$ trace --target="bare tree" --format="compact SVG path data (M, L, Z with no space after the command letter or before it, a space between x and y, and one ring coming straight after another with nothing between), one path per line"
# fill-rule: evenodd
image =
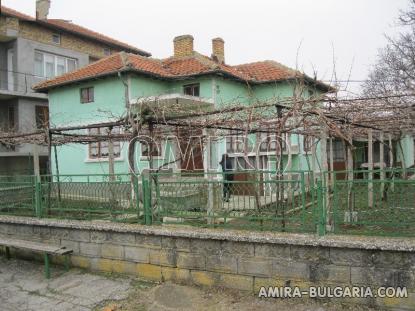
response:
M388 96L392 95L414 93L415 89L415 0L410 0L409 8L405 11L402 11L399 17L399 23L403 28L401 33L395 38L387 37L388 43L380 52L377 61L373 66L368 78L363 87L363 91L365 95L374 96ZM392 104L396 103L391 97L385 98L386 104ZM399 98L401 104L404 98Z

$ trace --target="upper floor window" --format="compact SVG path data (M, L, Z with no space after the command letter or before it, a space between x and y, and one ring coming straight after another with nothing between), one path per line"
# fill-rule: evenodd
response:
M35 106L35 107L36 127L39 129L46 128L48 127L49 121L49 111L47 106Z
M186 95L196 96L200 96L200 84L198 83L194 84L190 84L186 85L183 86L183 93Z
M61 37L60 34L53 34L52 37L52 41L55 45L56 44L60 45L61 41Z
M43 52L35 51L35 57L34 61L35 65L35 75L41 77L51 78L69 72L74 71L77 67L77 60L75 59L65 57Z
M105 56L110 56L111 54L111 50L109 48L105 48L104 47L103 52Z
M88 87L86 88L81 88L80 91L80 99L81 103L87 103L94 102L94 88L92 87Z

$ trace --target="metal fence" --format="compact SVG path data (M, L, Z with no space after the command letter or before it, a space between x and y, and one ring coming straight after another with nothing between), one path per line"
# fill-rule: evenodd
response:
M327 234L350 234L400 236L415 236L415 183L413 171L391 170L327 172L323 174L301 171L286 172L282 175L269 171L248 171L227 173L148 173L138 177L130 174L111 175L77 175L43 176L39 179L32 176L0 176L0 213L12 215L75 219L92 219L104 221L116 221L154 225L177 225L254 230ZM347 180L348 175L353 176L353 180Z

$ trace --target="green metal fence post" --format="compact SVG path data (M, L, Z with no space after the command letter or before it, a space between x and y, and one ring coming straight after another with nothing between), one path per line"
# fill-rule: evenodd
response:
M317 186L317 193L318 211L319 215L318 219L318 235L321 236L325 235L326 231L326 214L324 206L323 195L323 190L322 181L318 180L316 184Z
M41 190L41 182L37 176L35 176L35 211L36 217L41 218L42 216L42 206L41 197L42 199Z
M147 225L151 225L151 191L150 184L149 180L144 177L144 174L143 176L143 182L142 180L143 186L143 192L144 210L145 224Z
M305 176L304 172L301 172L301 193L302 211L302 223L303 229L304 229L306 221L306 193L305 180Z
M138 175L137 177L134 173L132 176L133 180L133 189L134 193L135 205L137 212L137 222L139 221L140 217L140 205L139 190L139 186Z

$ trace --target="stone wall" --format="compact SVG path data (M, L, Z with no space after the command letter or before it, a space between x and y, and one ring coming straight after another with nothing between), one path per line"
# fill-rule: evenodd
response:
M104 44L95 42L94 40L88 40L71 34L58 32L61 36L61 42L59 47L87 54L94 57L99 58L106 57L104 50L106 48L110 49L112 53L120 51L115 48ZM52 36L55 32L44 27L31 23L20 22L19 35L24 38L34 41L43 43L45 44L54 45L52 41Z
M74 250L71 260L74 266L93 270L132 274L155 281L170 281L209 286L219 286L258 293L260 286L298 286L302 289L312 285L329 286L406 286L410 295L408 299L347 299L345 303L361 303L369 305L387 307L398 310L414 310L415 306L415 251L415 241L411 239L362 238L352 237L317 237L306 235L213 230L192 228L176 228L150 227L97 222L56 221L0 216L0 235L23 239L42 241L68 247Z

